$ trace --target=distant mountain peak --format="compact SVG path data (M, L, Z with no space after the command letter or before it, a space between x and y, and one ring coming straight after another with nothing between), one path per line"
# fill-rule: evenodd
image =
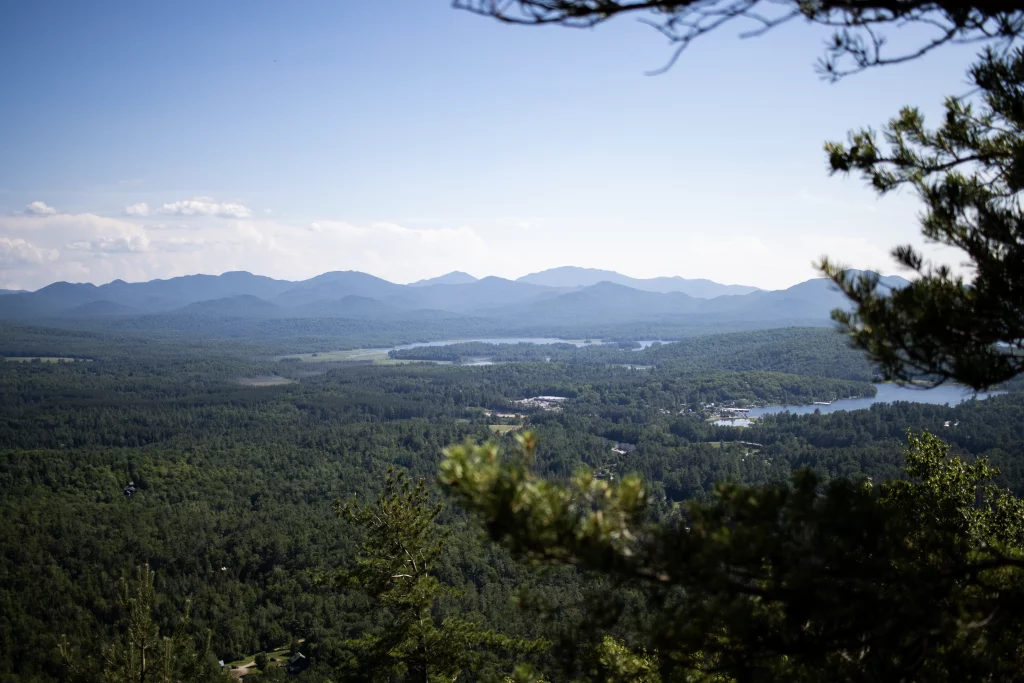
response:
M678 292L697 298L709 299L725 295L741 295L759 291L758 288L739 285L725 285L705 279L689 279L678 276L649 278L634 278L612 271L599 269L570 266L561 266L521 277L516 281L551 287L574 288L593 286L602 282L607 282L643 291L663 293Z
M880 284L890 288L901 288L910 284L910 281L898 275L883 275L877 272L869 270L847 269L847 276L856 277L860 275L865 275L877 277Z
M437 277L420 280L407 285L416 287L443 284L469 284L477 281L477 278L463 271L453 271Z

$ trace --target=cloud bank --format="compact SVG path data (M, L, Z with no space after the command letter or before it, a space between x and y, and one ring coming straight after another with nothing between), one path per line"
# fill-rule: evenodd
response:
M301 279L332 270L364 270L398 282L421 278L451 263L466 267L480 266L491 258L481 235L470 226L415 228L391 222L356 223L328 218L310 223L293 223L272 219L268 213L253 214L247 206L203 196L163 204L155 211L145 202L127 205L115 216L94 213L62 213L42 202L34 203L36 210L0 217L0 288L36 289L61 279L100 283L119 278L131 281L199 273L219 273L231 270L246 270L279 278Z
M218 203L209 197L195 197L188 200L183 200L165 204L160 208L159 212L166 215L187 216L213 216L223 218L249 218L253 212L246 206L236 203Z
M37 265L52 261L59 257L59 251L50 249L40 248L20 238L12 238L0 236L0 265L11 266Z
M624 231L621 220L580 217L573 222L537 218L538 228L524 232L519 219L503 218L445 219L409 221L354 221L332 216L292 221L233 202L198 196L186 200L134 203L114 209L115 216L100 212L64 213L43 201L33 201L24 210L0 216L0 289L36 289L59 280L102 283L119 278L129 281L241 270L293 281L336 270L361 270L395 282L409 282L455 270L512 278L554 266L573 265L611 269L636 277L679 274L685 277L705 277L727 283L779 288L816 276L810 262L827 252L854 266L892 272L888 244L867 236L849 237L844 227L795 226L788 221L786 238L768 237L773 226L760 224L747 231L715 231L712 225L684 226L639 223ZM879 210L879 223L897 224Z

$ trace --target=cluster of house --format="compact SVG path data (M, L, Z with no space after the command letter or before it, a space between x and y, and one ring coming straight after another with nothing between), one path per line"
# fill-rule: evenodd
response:
M508 413L504 412L487 410L485 408L484 414L489 417L501 418L506 419L521 419L525 418L525 415L520 413Z
M615 471L619 465L611 464L597 470L595 473L595 479L615 481ZM625 455L635 450L638 447L634 444L613 441L611 444L611 451L617 455Z
M711 419L735 419L748 417L750 410L749 408L729 407L721 405L717 406L713 403L703 405L705 414Z
M527 408L533 408L552 411L561 409L561 403L569 399L567 397L555 396L538 396L534 397L513 401L514 404Z

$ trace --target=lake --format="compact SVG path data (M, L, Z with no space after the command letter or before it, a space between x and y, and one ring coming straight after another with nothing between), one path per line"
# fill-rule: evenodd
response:
M411 349L423 347L437 347L461 343L512 344L526 343L539 345L544 344L571 344L579 348L586 346L597 346L615 343L598 340L592 340L589 344L584 340L568 340L553 338L479 338L475 339L447 340L415 343L393 347L384 351ZM496 364L488 357L475 357L465 361L460 365L467 366L486 366ZM659 340L643 340L637 342L641 349L647 348L656 343L672 343ZM635 369L648 369L653 366L628 365L626 366Z
M818 411L824 414L845 410L854 410L865 409L877 403L890 403L902 401L941 405L955 405L975 397L980 400L1006 393L1001 391L989 392L974 392L961 386L947 385L926 389L884 383L875 385L877 392L874 397L842 399L827 405L773 405L751 409L745 418L715 420L714 425L744 427L752 425L752 418L784 412L796 414L811 414Z
M569 340L553 338L475 338L471 339L447 340L415 343L393 347L393 349L407 349L425 347L445 346L454 344L474 342L492 344L511 344L526 343L539 345L544 344L571 344L579 348L584 346L595 345L611 344L615 342L606 342L599 340L594 340L589 344L583 340ZM642 350L656 343L672 343L659 340L643 340L637 342Z
M389 351L426 347L433 347L472 342L492 344L515 344L519 343L542 344L571 344L579 348L590 345L595 346L614 343L597 340L587 344L585 340L568 340L553 338L477 338L473 339L448 340L414 343L382 348L367 348L297 354L278 357L278 361L285 358L309 362L347 362L356 361L377 363L387 361ZM462 364L479 366L494 364L488 357L475 357ZM647 348L656 343L672 343L659 340L645 340L636 342L641 348ZM646 366L633 366L639 369L647 369Z

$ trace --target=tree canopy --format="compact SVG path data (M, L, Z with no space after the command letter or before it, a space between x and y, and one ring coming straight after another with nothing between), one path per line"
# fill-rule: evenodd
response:
M1024 657L1019 635L1024 624L1024 502L986 481L998 473L984 459L969 464L947 455L948 447L929 434L908 437L906 479L875 486L868 480L837 479L826 484L809 470L795 473L791 483L755 487L738 484L718 484L713 502L688 502L676 523L650 523L645 516L649 495L637 476L616 483L600 480L585 470L565 485L536 477L529 469L537 447L532 434L519 437L519 454L505 461L494 444L453 446L441 466L441 482L462 506L480 516L490 535L518 556L540 562L571 564L602 573L643 592L652 611L648 635L662 680L685 681L720 675L731 681L965 681L1022 680Z
M485 648L502 648L522 653L543 651L548 644L506 637L467 618L453 617L438 619L435 613L437 600L454 589L441 583L435 575L445 546L444 534L434 520L442 510L440 505L430 503L426 481L421 479L415 485L401 472L389 469L384 487L373 504L362 504L354 500L346 504L335 502L336 513L363 529L366 533L356 558L357 568L348 577L374 598L376 608L384 611L383 628L368 632L344 644L355 653L347 673L351 679L386 680L384 672L393 671L402 680L425 683L438 680L455 680L467 671L480 671L487 659Z
M896 291L880 290L876 276L852 276L839 265L823 258L822 268L855 304L853 312L838 310L832 315L890 378L904 380L955 381L980 389L1009 379L1024 371L1024 218L1020 197L1024 186L1024 53L1019 49L1004 57L989 51L969 72L977 94L970 98L947 97L942 125L929 130L919 109L907 106L879 134L868 128L851 133L848 142L826 144L833 173L858 172L880 196L905 187L912 188L923 201L922 232L932 242L956 248L968 256L969 280L946 265L933 265L909 244L893 249L895 261L919 275L910 285Z

